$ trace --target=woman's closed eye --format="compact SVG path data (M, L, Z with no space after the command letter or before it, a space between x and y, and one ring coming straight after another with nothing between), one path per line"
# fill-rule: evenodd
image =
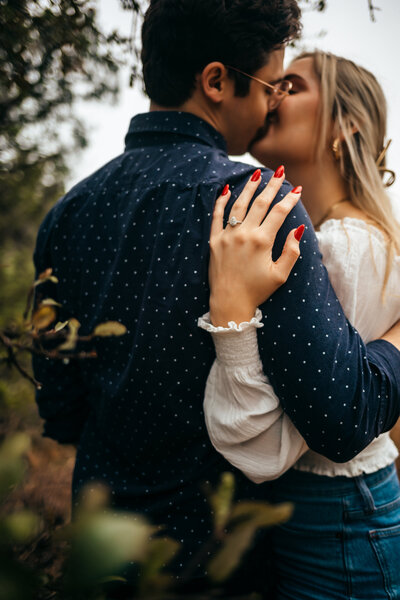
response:
M304 84L303 84L297 80L297 77L296 79L292 79L290 80L292 83L292 87L289 91L289 95L297 94L298 93L304 90L305 88Z
M290 91L289 89L289 94L292 95L298 93L307 89L307 82L301 77L295 74L289 74L285 76L285 80L286 79L292 82L292 87Z

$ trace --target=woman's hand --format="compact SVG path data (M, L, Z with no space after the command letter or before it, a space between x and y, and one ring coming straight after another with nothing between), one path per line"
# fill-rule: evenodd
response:
M288 235L281 255L275 263L272 259L272 250L276 235L287 216L299 200L302 188L298 186L273 207L266 218L266 214L284 179L284 169L280 167L261 193L257 197L248 211L248 206L261 181L260 169L255 172L232 207L229 218L235 217L241 224L223 226L224 210L231 194L227 185L215 204L210 236L210 263L209 267L210 297L210 319L213 325L226 327L229 321L239 323L250 320L254 315L256 308L272 295L287 279L300 254L299 243L304 229L304 225L292 230Z

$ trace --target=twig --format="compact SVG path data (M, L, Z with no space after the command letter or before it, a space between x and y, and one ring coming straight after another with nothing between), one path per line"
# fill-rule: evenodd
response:
M50 359L68 361L71 359L75 359L80 360L97 358L97 352L95 351L71 353L60 353L57 349L49 351L47 351L42 348L37 348L13 341L0 331L0 341L6 349L8 357L0 358L0 364L5 363L15 366L22 376L30 381L34 385L36 389L41 389L42 385L29 374L19 363L15 351L20 352L24 351L28 353L46 357Z
M36 389L41 389L42 384L32 377L19 363L11 347L7 347L8 357L7 363L14 365L17 370L19 371L22 376L30 381L34 385Z
M27 297L27 301L24 313L23 314L23 319L26 321L31 310L33 302L35 288L34 288L33 284L30 289Z
M370 18L372 22L376 22L375 11L377 11L381 10L381 8L373 5L373 0L368 0L368 7L370 15Z
M46 357L47 358L59 360L74 359L88 359L97 358L97 351L84 352L68 353L65 352L61 353L57 350L47 351L43 349L39 349L32 347L21 345L23 344L14 343L12 348L16 348L21 351L25 351L33 355L33 354Z

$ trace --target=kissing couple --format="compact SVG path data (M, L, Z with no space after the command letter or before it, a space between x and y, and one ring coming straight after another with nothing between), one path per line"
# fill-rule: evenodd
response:
M118 320L128 328L125 336L99 339L97 360L65 363L34 356L35 377L44 384L36 396L46 436L78 446L73 483L73 506L82 487L98 480L109 486L114 508L142 512L183 545L172 568L177 581L211 535L212 518L202 487L205 481L215 486L224 470L235 473L237 500L292 501L296 507L289 523L261 532L226 588L226 594L256 591L271 600L400 598L400 489L394 463L398 451L388 435L400 415L400 231L384 188L393 176L386 168L386 112L383 92L372 74L348 60L318 51L300 56L283 72L284 46L300 34L300 11L295 0L152 0L146 13L142 30L144 83L151 102L149 112L132 118L123 153L74 187L52 209L40 227L34 258L37 273L51 267L59 280L54 296L62 305L60 320L76 317L85 336L100 322ZM258 169L228 157L249 151L266 167ZM200 591L208 582L200 565L186 588Z

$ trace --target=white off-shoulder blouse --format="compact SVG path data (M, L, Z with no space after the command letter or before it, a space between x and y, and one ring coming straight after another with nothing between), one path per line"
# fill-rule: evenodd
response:
M263 327L261 311L257 310L255 317L248 323L237 324L230 322L228 328L214 327L210 322L208 313L199 319L199 326L212 333L217 356L209 375L205 391L204 410L207 427L212 443L222 455L256 483L277 478L292 466L297 469L327 476L354 476L375 471L391 464L399 454L388 433L382 434L352 460L345 463L336 463L310 450L302 437L281 407L278 398L264 373L258 350L256 327ZM381 336L400 318L400 256L394 256L388 281L382 296L387 254L383 234L376 228L361 220L347 217L341 220L327 220L317 233L320 249L333 286L349 321L354 325L366 343Z

